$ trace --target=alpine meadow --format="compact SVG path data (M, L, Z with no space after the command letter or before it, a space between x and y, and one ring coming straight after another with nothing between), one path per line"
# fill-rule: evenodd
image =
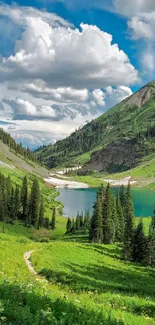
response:
M150 0L99 0L95 2L91 0L43 0L23 1L4 0L0 2L0 251L0 325L155 325L155 55L155 0Z

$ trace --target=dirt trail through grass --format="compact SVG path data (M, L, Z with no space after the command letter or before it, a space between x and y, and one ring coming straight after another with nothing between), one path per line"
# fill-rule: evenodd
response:
M30 258L33 252L34 254L35 250L31 250L31 251L25 253L24 255L24 259L26 263L27 266L32 274L36 276L37 274L37 273L32 265L31 260L30 262Z
M30 260L31 256L36 250L32 250L30 251L29 251L25 253L24 254L24 259L27 266L32 275L34 275L37 281L44 282L46 282L47 284L48 280L46 278L38 274L35 270Z

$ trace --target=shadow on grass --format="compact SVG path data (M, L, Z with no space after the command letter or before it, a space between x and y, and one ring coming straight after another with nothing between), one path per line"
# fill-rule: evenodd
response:
M80 243L85 243L89 242L89 240L88 235L79 235L75 234L73 235L66 235L63 237L63 241L75 242Z
M79 246L81 245L77 246L82 250L88 250L92 251L92 249L103 256L103 255L107 255L106 256L121 260L122 259L120 254L121 250L121 245L120 247L118 246L110 246L110 245L108 246L100 244L86 244L83 246Z
M92 310L88 310L65 299L65 297L60 299L54 299L51 293L51 297L47 296L41 289L39 294L39 286L34 287L30 285L25 286L17 284L12 284L8 282L3 282L5 283L0 284L0 324L11 325L78 325L76 324L85 325L94 325L98 324L113 325L123 325L124 322L116 320L112 315L112 313L101 311L103 312L96 312Z
M155 303L150 301L150 297L154 302L155 296L155 286L153 286L153 282L155 277L153 279L153 274L149 273L144 273L136 272L136 268L136 267L131 270L121 270L115 267L110 266L102 266L90 265L88 268L84 265L80 266L74 263L64 264L63 265L67 271L60 271L62 272L45 269L47 268L42 269L41 273L50 281L56 283L61 283L64 288L68 286L70 291L71 290L77 293L81 293L90 291L99 294L105 293L109 293L118 295L119 293L124 300L128 310L136 314L143 314L144 312L151 317L155 317ZM136 302L136 298L140 298L147 299L145 303ZM135 297L134 301L132 300L133 296ZM116 300L117 309L118 308L118 304ZM132 301L131 303L130 298Z

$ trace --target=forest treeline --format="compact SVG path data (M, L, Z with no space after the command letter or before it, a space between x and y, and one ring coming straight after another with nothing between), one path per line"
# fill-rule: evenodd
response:
M23 182L21 187L12 183L10 176L6 177L0 173L0 221L3 221L7 223L13 223L17 220L22 221L25 226L29 227L33 226L35 228L39 229L40 227L44 227L48 229L54 229L56 222L56 214L55 207L53 210L51 220L45 216L44 205L44 200L40 190L39 184L37 179L35 178L31 186L28 186L28 180L26 176L24 177Z
M128 187L121 186L116 196L108 183L106 188L102 185L97 193L95 202L93 208L93 213L91 219L88 212L84 215L78 213L77 218L73 219L68 218L66 232L68 234L73 234L83 230L87 233L89 233L89 238L91 243L98 243L109 244L120 243L122 247L122 252L124 260L133 261L145 265L155 267L155 208L154 213L149 229L148 236L144 232L143 222L141 218L137 226L135 225L134 207L130 184L128 184Z
M32 162L36 162L37 160L36 155L28 148L24 148L21 143L19 144L17 144L13 138L12 138L10 134L6 133L3 129L0 128L0 140L5 144L17 154L24 156L24 158L29 158L27 159L34 161Z
M78 210L77 215L75 219L68 218L66 228L66 234L73 234L77 233L78 234L83 233L87 233L89 231L90 225L90 217L89 210L86 210L84 215L82 211L81 214Z

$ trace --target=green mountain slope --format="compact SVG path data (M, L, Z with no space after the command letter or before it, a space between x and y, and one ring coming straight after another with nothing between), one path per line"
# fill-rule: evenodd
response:
M11 170L23 172L27 173L32 174L39 177L47 177L49 173L48 170L43 167L32 161L27 158L25 158L21 155L16 153L15 152L14 150L10 148L0 140L0 169L5 168L9 169L11 172Z
M62 141L58 141L55 145L51 145L39 149L36 153L40 161L50 168L60 166L58 165L82 164L86 164L85 168L92 169L114 171L125 170L133 167L137 165L141 158L146 156L154 151L155 147L153 140L155 133L155 81L152 81L134 94L112 108L95 120L89 123L82 128L74 132L68 137ZM119 153L120 158L115 165L113 160L117 157L117 153ZM109 157L107 162L103 163L107 156ZM117 152L115 149L115 144L117 144ZM124 164L124 151L126 151Z

